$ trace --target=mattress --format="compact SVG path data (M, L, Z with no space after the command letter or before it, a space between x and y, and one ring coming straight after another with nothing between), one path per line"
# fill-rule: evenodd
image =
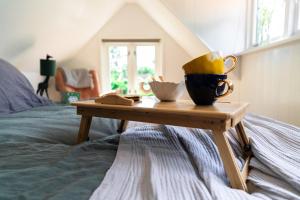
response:
M110 167L115 157L117 151L119 136L116 131L118 126L119 121L110 119L93 118L90 133L91 140L80 145L74 146L77 136L81 116L77 116L75 108L68 106L53 105L49 106L37 107L30 110L0 117L0 199L87 199L101 182L106 172Z

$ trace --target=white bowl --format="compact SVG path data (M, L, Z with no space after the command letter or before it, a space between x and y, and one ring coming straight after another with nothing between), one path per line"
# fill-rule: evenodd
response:
M150 86L152 91L157 98L162 101L175 101L182 96L183 93L185 89L185 85L183 81L179 83L168 82L164 82L154 81L149 83Z

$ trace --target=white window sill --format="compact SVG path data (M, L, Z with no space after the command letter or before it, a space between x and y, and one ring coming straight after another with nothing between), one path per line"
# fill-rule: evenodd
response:
M291 37L286 38L271 42L270 43L255 47L250 47L250 48L236 54L237 56L241 56L258 52L274 48L296 41L300 40L300 34L296 34L298 35L289 36Z

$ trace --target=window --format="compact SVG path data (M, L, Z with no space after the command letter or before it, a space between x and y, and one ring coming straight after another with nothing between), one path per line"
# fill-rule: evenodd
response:
M250 19L247 21L251 22L249 38L248 40L249 42L248 47L258 46L289 37L295 34L300 28L300 16L299 14L300 8L298 0L249 0Z
M128 47L124 45L118 45L120 46L114 45L112 45L108 47L109 63L110 85L112 90L120 90L121 93L125 93L125 95L128 91Z
M285 16L286 4L285 0L257 0L256 4L255 29L255 35L254 40L255 38L254 44L262 44L269 41L280 38L284 35L285 28L284 23L285 25Z
M296 3L296 21L295 19L296 23L296 31L299 31L300 29L300 1L298 0Z
M115 91L122 94L130 94L151 95L150 91L150 87L148 83L152 80L152 77L162 75L161 63L159 54L160 50L159 42L106 42L104 50L105 52L103 59L106 60L103 72L107 78L104 78L103 86L104 92L111 91Z
M157 62L156 61L156 49L155 45L138 45L140 46L136 46L135 57L136 55L137 75L137 82L138 86L137 87L137 91L138 93L143 95L147 93L148 92L144 92L150 90L150 86L148 83L155 75L157 70L156 69ZM140 83L144 82L143 89L141 88Z

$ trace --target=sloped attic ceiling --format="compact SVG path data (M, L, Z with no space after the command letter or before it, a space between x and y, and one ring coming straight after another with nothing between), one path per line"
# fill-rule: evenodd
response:
M44 57L47 53L54 56L58 61L64 60L73 55L123 6L126 2L136 3L140 6L172 37L193 57L194 57L209 50L206 45L185 26L158 0L97 0L25 0L21 1L17 0L0 0L0 24L1 28L0 37L0 57L1 57L11 62L21 69L32 70L37 69L39 58Z
M71 55L75 52L94 35L116 11L122 6L124 2L120 0L68 0L0 0L0 25L1 29L0 36L0 57L6 59L21 68L29 69L34 65L38 66L39 58L43 57L48 53L53 56L58 60L62 59Z
M247 1L243 0L228 0L224 1L218 0L161 0L162 3L173 13L196 35L200 37L208 44L211 49L221 51L225 54L230 54L240 52L245 49L246 23L246 7Z

